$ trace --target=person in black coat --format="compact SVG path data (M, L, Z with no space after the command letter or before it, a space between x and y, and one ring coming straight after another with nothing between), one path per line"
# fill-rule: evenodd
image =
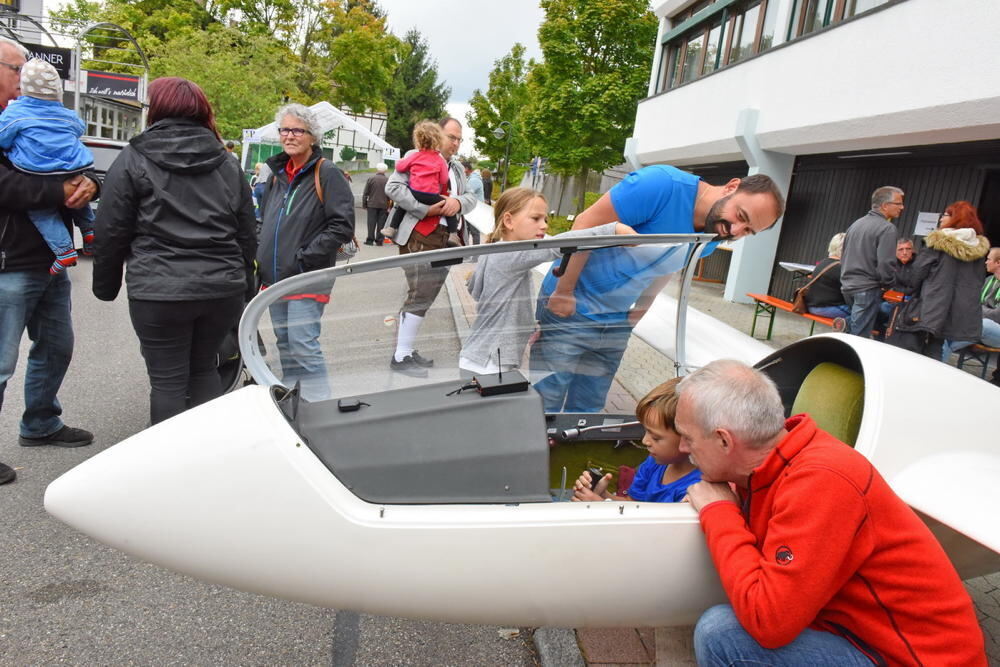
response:
M890 289L901 293L904 297L910 297L913 288L908 287L910 276L915 265L915 252L913 240L909 238L899 238L896 244L896 258L892 265L894 276L894 281ZM877 333L874 338L880 341L884 340L887 327L891 321L893 313L900 305L887 301L883 301L880 306L874 329Z
M362 198L362 208L367 209L367 234L364 245L382 245L384 238L381 233L387 218L389 201L385 193L385 186L388 178L386 174L388 167L383 163L378 163L375 174L371 176L365 185Z
M819 262L809 277L812 282L806 294L805 299L809 313L823 317L834 318L836 330L841 331L846 327L846 320L850 315L850 309L846 304L841 291L840 268L841 255L845 233L838 233L831 238L828 247L828 257Z
M492 205L493 180L491 171L483 167L480 171L484 189L484 203Z
M152 425L220 395L223 390L215 358L226 335L236 326L252 284L252 270L256 249L254 208L250 188L237 161L229 157L216 130L213 111L201 88L192 82L175 76L154 80L149 87L148 127L125 147L108 172L97 217L92 291L100 300L113 301L120 291L124 265L130 312L150 379L150 412Z

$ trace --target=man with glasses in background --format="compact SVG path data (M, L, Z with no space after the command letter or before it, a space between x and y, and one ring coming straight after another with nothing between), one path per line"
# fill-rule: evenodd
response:
M534 386L543 397L546 412L597 412L603 409L607 394L633 329L672 275L684 265L686 247L670 251L649 246L636 248L614 248L573 255L563 276L557 278L550 269L540 289L536 313L542 331L531 352L531 372L546 375ZM668 165L651 165L630 174L574 219L573 229L584 229L618 220L641 234L715 233L717 241L738 239L770 229L784 212L784 198L774 181L763 173L732 179L723 185L710 185L694 175Z
M74 340L71 318L71 287L68 272L49 274L55 256L27 215L28 209L78 208L90 202L98 192L96 176L78 175L66 180L26 175L15 170L5 155L0 155L0 409L7 383L15 371L21 338L26 330L33 343L28 354L28 366L25 375L25 408L20 425L19 445L26 447L41 446L77 447L91 444L93 433L65 425L60 418L62 411L57 394L71 360ZM26 49L16 42L0 37L0 106L4 107L20 95L20 72L29 54ZM0 484L13 481L16 475L13 469L0 462ZM64 218L68 232L73 228Z
M445 136L445 142L440 154L449 164L451 196L431 206L419 203L408 188L409 174L395 172L387 179L385 194L406 212L392 240L397 244L401 255L447 247L448 233L444 217L467 213L475 208L477 199L473 193L467 191L467 182L462 164L453 158L458 152L462 139L462 125L456 118L446 117L439 122ZM419 265L404 268L408 291L400 313L395 349L389 365L393 371L416 377L426 377L434 361L420 355L415 348L417 337L425 316L441 289L448 274L448 268Z
M882 301L883 292L892 287L896 273L895 269L897 230L893 221L899 217L904 209L904 191L895 186L881 186L874 191L871 198L871 210L864 216L852 223L846 234L841 262L841 287L845 301L852 311L846 332L870 339Z

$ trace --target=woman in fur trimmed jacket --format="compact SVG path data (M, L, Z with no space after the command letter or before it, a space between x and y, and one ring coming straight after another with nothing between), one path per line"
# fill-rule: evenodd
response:
M959 201L948 206L942 215L939 227L925 238L926 249L917 258L907 280L915 295L901 312L896 324L897 334L890 342L940 360L942 343L946 339L957 340L979 340L981 333L981 312L979 300L983 277L983 259L988 253L990 246L988 239L983 236L983 229L975 208L968 201Z

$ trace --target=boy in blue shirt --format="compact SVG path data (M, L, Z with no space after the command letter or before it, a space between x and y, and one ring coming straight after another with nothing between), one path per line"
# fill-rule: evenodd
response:
M701 472L691 462L688 456L680 451L680 435L673 429L678 399L675 388L683 378L674 378L656 387L640 400L635 411L646 432L641 442L651 454L638 468L629 489L619 489L618 495L613 495L606 491L612 475L608 472L591 491L592 478L590 471L584 471L574 485L574 501L597 501L605 499L618 499L648 502L681 502L686 495L688 487L701 480Z
M16 169L29 174L58 176L62 180L93 167L93 156L80 140L86 127L77 114L62 105L63 85L58 73L52 65L42 59L31 59L21 69L21 96L9 104L0 116L0 149L4 149ZM27 214L55 256L49 272L54 275L77 263L77 255L72 238L59 209L29 210ZM89 255L93 244L94 212L88 204L82 208L70 210L71 217L83 236L85 254Z

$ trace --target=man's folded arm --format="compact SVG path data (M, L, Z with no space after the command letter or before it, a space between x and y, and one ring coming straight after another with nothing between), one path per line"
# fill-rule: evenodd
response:
M54 209L63 205L65 198L63 184L61 180L23 174L11 168L0 166L0 207L8 212L17 212L38 209Z

